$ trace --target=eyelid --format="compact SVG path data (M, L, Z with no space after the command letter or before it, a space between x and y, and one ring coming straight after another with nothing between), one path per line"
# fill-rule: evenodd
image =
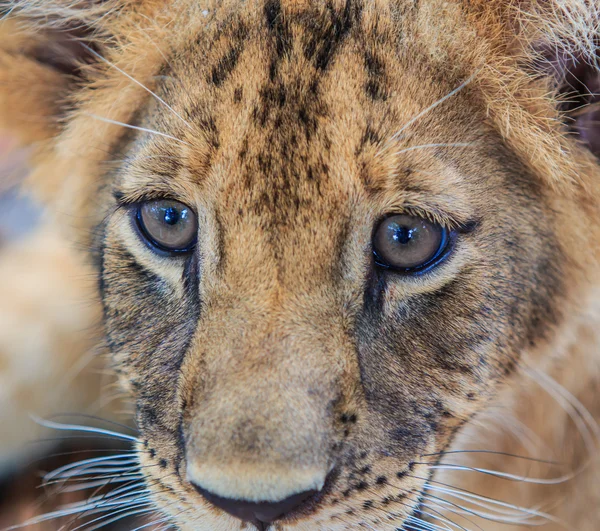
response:
M176 196L171 193L166 193L158 191L152 191L142 190L135 193L127 194L116 189L112 194L119 208L120 207L134 207L144 203L156 201L172 201L180 203L196 213L195 209L185 200Z
M377 219L374 224L375 228L379 226L382 222L391 217L399 215L407 215L422 218L432 223L440 225L450 231L456 232L460 234L469 234L475 231L481 225L481 220L477 218L461 220L442 212L431 209L427 209L408 206L404 206L392 211L389 211Z

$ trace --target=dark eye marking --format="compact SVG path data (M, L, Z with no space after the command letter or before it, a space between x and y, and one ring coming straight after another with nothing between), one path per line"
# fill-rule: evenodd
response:
M192 251L197 239L198 223L196 215L190 207L178 201L167 199L145 201L138 204L135 210L135 218L141 238L153 249L160 252L172 254L188 253Z
M381 267L406 274L420 274L430 270L438 265L450 255L457 235L457 231L450 230L443 226L420 217L406 214L399 214L388 217L382 221L376 229L373 240L373 251L376 264Z

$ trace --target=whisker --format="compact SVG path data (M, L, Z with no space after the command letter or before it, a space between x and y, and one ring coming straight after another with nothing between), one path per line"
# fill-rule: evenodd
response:
M136 437L113 431L100 428L96 428L88 426L71 424L65 424L43 419L34 415L30 415L33 420L38 424L44 427L60 431L70 431L92 433L102 435L106 435L129 441L136 442L140 440Z
M15 5L9 9L4 15L0 17L0 22L1 22L8 18L14 10L16 7L16 5Z
M171 135L154 130L125 123L114 120L89 113L83 113L87 116L94 119L110 124L124 127L130 129L148 133L166 138L177 142L187 146L191 148L191 144Z
M378 155L384 152L389 146L389 144L400 137L404 131L430 112L461 91L472 82L475 77L479 74L479 70L478 70L457 87L431 105L426 108L404 124L400 130L390 137L383 149L378 154Z
M597 453L600 442L600 427L596 421L584 405L570 392L548 375L538 370L531 368L527 368L524 372L549 394L566 412L576 425L583 439L590 457Z
M417 519L411 516L409 516L403 523L400 529L410 531L453 531L452 529L445 527L436 526L435 524L431 524L423 520Z
M153 512L152 503L150 503L128 506L128 507L103 516L81 525L74 528L70 531L77 531L80 529L84 529L87 531L93 531L101 528L113 523L129 517L141 514ZM100 522L98 524L88 527L91 523ZM105 518L110 518L107 520L102 522Z
M407 475L410 477L420 480L426 481L426 485L424 490L428 489L433 490L438 485L446 488L455 493L461 494L465 496L471 496L478 500L486 502L493 505L497 505L521 511L522 510L531 510L528 508L523 508L510 504L510 503L483 496L466 489L453 487L452 485L440 481L424 478L413 475Z
M140 530L145 529L148 527L160 524L165 522L169 522L171 519L167 517L164 518L159 520L155 520L135 528L136 529L130 530L133 531L142 531ZM176 515L179 516L179 515L180 514Z
M427 486L426 489L449 495L458 499L487 510L491 510L506 517L516 518L521 514L519 521L530 519L537 517L541 518L546 522L550 521L559 525L564 526L564 522L550 514L539 511L533 508L528 508L516 506L508 503L476 495L456 491L455 489L448 489L441 487ZM501 508L493 507L495 504ZM510 509L510 511L504 510L504 508ZM443 500L449 503L448 500Z
M86 465L94 466L100 463L107 463L116 464L123 460L125 464L131 463L135 464L139 462L136 457L132 459L132 454L117 454L119 455L114 455L92 458L83 460L73 463L68 464L58 468L55 470L46 474L44 478L48 480L51 480L70 470L79 468L81 469L85 469Z
M190 123L186 120L158 95L142 83L105 58L94 50L83 43L80 43L87 51L111 67L142 88L150 94L159 102L164 106L174 115L178 118L191 130L193 129Z
M427 516L427 517L435 520L441 522L440 524L432 524L437 526L438 529L441 529L443 524L443 529L449 529L449 531L470 531L470 530L455 522L448 517L446 517L440 512L435 510L435 508L427 507L430 511L437 514L433 514L423 509L423 503L420 509L420 513Z
M442 494L447 494L456 498L464 502L470 503L475 506L488 511L494 511L499 514L490 514L479 511L479 509L474 509L468 508L446 499L432 494L426 494L425 497L429 499L444 503L465 511L469 514L483 518L492 519L499 517L503 518L505 517L519 521L533 518L536 515L522 514L517 512L507 511L486 505L457 495L450 494L445 491L437 489L427 489L429 490L438 492Z
M527 461L544 464L549 464L558 466L564 464L559 462L534 458L505 452L482 450L455 450L453 451L445 451L434 453L423 454L422 457L428 457L441 456L458 454L483 454L504 456Z
M510 525L517 525L531 527L539 527L548 523L546 520L542 519L535 521L530 521L533 517L514 518L506 517L499 515L490 514L477 510L469 509L436 496L428 496L426 498L433 501L435 507L452 513L460 516L469 515L491 522Z
M444 147L470 147L474 143L470 142L468 143L435 143L412 146L402 149L393 154L397 156L404 153L416 150L427 149L439 148Z
M84 413L60 413L49 416L46 420L55 421L60 418L70 418L68 417L76 418L80 418L97 421L108 424L131 431L135 433L140 433L137 429L131 426L112 420ZM119 383L114 383L113 385L117 386ZM93 275L92 278L96 278Z
M457 528L461 531L470 531L459 524L446 517L434 509L430 508L436 515L426 511L422 510L422 500L418 501L419 507L419 511L427 516L432 519L442 522L446 526L450 525L454 528ZM412 509L413 506L403 503L401 504ZM398 488L400 488L392 483L391 485ZM432 525L438 525L437 523Z
M427 507L431 511L432 511L438 515L443 518L445 516L441 512L437 510L438 508L428 505L423 502L421 503ZM467 520L471 524L478 528L480 531L484 531L483 528L466 516L461 515L463 519ZM451 525L458 527L462 531L469 531L469 530L458 524L454 522L448 517L448 519L451 523ZM422 513L428 515L430 513Z
M483 468L452 464L443 464L433 465L424 462L415 464L427 465L432 469L464 471L476 472L507 480L544 485L554 485L563 483L573 479L576 475L576 473L572 473L566 474L557 478L548 479L527 477Z
M452 529L446 526L441 527L430 523L424 520L409 516L405 521L404 525L414 523L414 525L418 526L421 530L426 531L453 531Z
M68 481L69 483L73 483L99 480L100 478L107 479L117 479L132 480L136 478L142 479L143 475L138 471L134 472L133 470L129 472L117 474L103 474L91 477L73 478L69 478ZM66 480L61 479L49 482L43 485L44 487L49 486L60 483L60 484L64 484Z
M100 502L108 500L114 501L120 499L124 497L136 496L142 494L147 494L151 492L149 488L143 488L146 486L142 483L134 483L136 484L121 487L103 495L94 496L86 500L86 503L93 503ZM136 488L141 489L136 491Z
M110 476L102 480L90 481L86 479L81 479L78 481L88 481L81 484L72 485L70 480L68 485L56 490L60 493L66 493L83 491L98 487L104 487L112 484L130 482L135 481L136 478L132 477L118 477L112 476L113 481L108 481L106 480L112 477ZM143 475L139 474L137 479L143 479Z

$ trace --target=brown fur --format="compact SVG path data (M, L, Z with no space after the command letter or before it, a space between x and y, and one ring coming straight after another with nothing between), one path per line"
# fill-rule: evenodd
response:
M107 336L119 378L135 400L141 436L139 454L157 506L181 529L230 530L241 525L203 500L190 483L198 483L222 497L274 502L305 489L321 489L321 496L275 528L285 530L396 529L419 507L435 522L435 498L423 498L426 481L451 483L496 499L509 499L516 492L490 476L462 471L447 480L436 467L441 452L468 448L523 453L509 435L501 407L547 442L575 477L551 488L519 481L517 505L538 505L577 529L596 529L600 496L595 485L597 433L591 428L592 447L584 446L566 414L525 375L534 370L551 376L598 418L597 305L600 167L591 149L569 132L561 116L561 95L546 50L592 62L596 56L598 13L592 2L574 1L562 8L555 2L399 0L313 2L265 0L211 2L134 0L101 2L31 1L0 2L10 14L0 28L0 122L37 146L32 186L96 251ZM403 277L374 268L371 250L372 228L385 214L410 211L462 231L452 258L424 277ZM195 207L200 225L197 249L190 258L159 257L142 243L130 221L132 206L142 199L168 196ZM465 454L475 467L492 459L488 454ZM503 435L489 439L488 429L499 424ZM69 34L88 44L77 48Z

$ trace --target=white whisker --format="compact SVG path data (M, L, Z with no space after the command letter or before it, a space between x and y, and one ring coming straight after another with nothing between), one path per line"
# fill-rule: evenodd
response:
M45 480L52 480L63 473L73 469L85 469L87 465L95 466L101 463L104 464L126 464L130 463L135 464L139 463L136 457L132 459L132 454L121 454L117 455L114 455L88 459L65 465L43 476Z
M101 507L103 502L113 502L127 497L138 496L143 494L146 495L150 493L150 490L139 484L120 488L102 495L95 496L88 499L84 502L88 504L93 503L99 503L98 507ZM138 490L132 490L134 489L140 489Z
M402 149L393 154L397 156L404 153L416 150L427 149L439 148L446 147L470 147L474 143L470 142L468 143L435 143L412 146Z
M454 531L445 525L443 527L439 525L428 522L413 516L409 516L405 521L415 522L422 526L425 529L432 531ZM431 516L427 513L422 513L428 515L426 516Z
M43 419L34 415L30 415L33 420L38 424L44 427L60 431L71 431L92 433L102 435L107 435L121 439L136 442L140 440L136 437L109 430L82 425L66 424L56 422Z
M515 518L505 517L463 507L459 505L451 503L441 498L435 497L432 502L436 508L447 511L457 515L463 516L468 515L477 517L490 522L511 525L517 525L529 527L539 527L548 523L545 519L532 520L531 517Z
M133 505L126 508L117 510L112 513L108 514L76 527L69 531L77 531L80 529L85 529L85 531L92 531L131 516L153 512L152 503L144 503L146 504ZM87 527L96 522L100 522L95 525ZM104 519L108 518L108 520Z
M187 146L191 147L191 144L171 135L154 130L133 125L113 120L93 114L89 113L85 113L85 115L91 118L96 119L100 121L114 125L121 126L130 129L148 133L152 134L172 140Z
M142 88L150 94L159 102L164 106L174 115L178 118L191 130L192 128L191 124L186 120L158 95L136 79L112 63L85 44L81 43L82 46L90 53L117 71Z
M92 481L88 481L82 484L68 485L60 489L60 491L65 493L82 491L83 490L87 490L98 487L102 487L110 485L119 483L130 482L134 480L130 477L124 477L108 476L110 477L100 480ZM138 479L143 479L143 475L139 474ZM111 477L115 479L110 480Z
M14 10L16 7L16 5L12 7L1 17L0 18L0 22L1 22L8 18Z
M428 482L427 483L423 490L437 491L440 492L444 490L454 496L460 495L465 497L472 498L484 503L489 504L484 506L487 510L500 510L496 507L492 507L495 505L499 507L511 509L519 512L528 511L530 512L539 510L536 508L527 508L521 507L505 502L477 494L471 491L465 489L452 487L452 486L446 483L416 476L409 476L421 480Z
M513 516L518 516L526 513L532 516L538 516L549 517L551 516L539 512L535 509L516 506L508 503L478 495L450 488L445 488L431 485L427 485L426 490L438 492L452 496L463 501L467 501L475 505L489 510L493 510L501 514Z
M145 529L148 527L156 525L167 522L170 522L170 518L166 517L159 520L155 520L151 522L142 525L130 531L142 531L140 530Z
M138 471L115 474L101 474L91 477L71 478L67 479L69 483L74 483L81 482L80 486L85 482L100 480L110 480L109 483L115 482L115 480L130 481L137 479L143 479L143 475ZM57 484L63 484L67 481L63 479L57 479L44 484L44 486L49 486Z
M462 471L477 472L499 478L509 480L542 485L554 485L563 483L573 479L576 475L576 473L571 473L555 478L548 479L538 478L534 478L507 473L497 471L483 468L474 467L452 464L441 464L437 465L428 465L432 469L451 470ZM419 464L423 464L427 465L427 463L416 463Z
M403 125L401 129L391 136L382 150L378 154L386 150L390 143L399 138L403 132L424 116L464 89L468 85L469 85L480 71L477 71L457 87L441 98L423 110Z
M82 470L76 470L64 473L62 475L55 478L47 484L51 484L56 482L60 482L74 478L83 477L87 476L90 474L104 474L102 473L111 474L115 473L117 474L121 473L123 474L137 470L137 467L121 468L123 467L110 467L104 468L99 467L95 468L90 468ZM89 480L91 478L85 478Z
M486 514L486 516L496 518L505 518L523 523L536 517L542 519L541 521L546 522L550 521L564 527L565 523L552 515L533 508L520 507L515 505L470 493L459 491L454 489L428 485L425 489L432 491L451 496L457 499L496 513L498 515ZM432 497L441 501L441 498L434 496ZM472 514L482 515L477 511ZM442 500L447 503L452 503L447 500Z
M565 411L573 421L577 427L583 439L590 457L597 454L600 444L600 427L596 421L584 405L570 392L548 375L538 370L530 368L526 368L524 372L549 394Z

